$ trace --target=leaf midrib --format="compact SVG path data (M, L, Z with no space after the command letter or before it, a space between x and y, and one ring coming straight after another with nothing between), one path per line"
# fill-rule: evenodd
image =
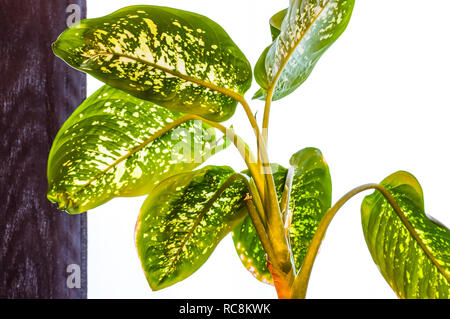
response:
M423 250L425 254L428 258L435 266L441 274L447 281L449 284L450 282L450 277L437 261L431 252L421 238L416 231L414 227L404 214L400 207L399 206L401 214L395 213L396 209L394 207L394 212L400 219L403 224L411 235L414 240L418 243L419 247ZM383 197L382 200L386 200ZM389 202L388 205L390 205Z
M90 59L97 57L97 56L112 55L129 59L149 66L182 79L186 81L191 82L210 89L216 91L225 95L237 101L242 100L242 95L234 91L218 86L211 82L205 81L201 79L178 72L175 68L173 69L169 69L158 64L134 56L121 53L104 51L98 51L97 54L89 58Z
M184 238L181 244L178 248L175 255L172 258L170 263L167 268L162 277L160 277L159 281L162 282L168 277L171 271L175 266L181 256L183 249L187 244L192 235L197 227L201 221L206 215L214 203L222 194L236 179L240 177L240 174L235 173L227 179L215 193L213 196L206 204L199 214L191 228Z
M87 182L84 185L80 186L74 194L78 194L81 191L87 187L100 177L123 161L141 150L154 141L168 132L172 129L194 118L190 115L186 116L182 117L159 130L140 144L132 149L128 152L116 160L105 169L98 173Z

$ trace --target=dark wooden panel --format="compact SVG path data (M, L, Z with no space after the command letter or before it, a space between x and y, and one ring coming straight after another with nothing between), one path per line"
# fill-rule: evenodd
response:
M70 216L57 210L46 198L47 183L46 178L47 157L52 141L63 122L81 102L85 97L85 75L67 66L52 54L51 44L67 26L67 7L71 4L79 5L82 15L86 13L85 0L0 0L0 9L0 116L1 155L0 168L0 298L85 298L87 293L86 278L86 216ZM81 289L66 287L68 264L78 264L81 268Z

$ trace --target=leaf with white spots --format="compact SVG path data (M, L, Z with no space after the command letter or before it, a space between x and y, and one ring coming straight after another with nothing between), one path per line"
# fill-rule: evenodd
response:
M273 92L272 100L278 100L290 94L302 84L308 78L316 64L324 52L337 40L347 27L354 7L355 0L291 0L290 5L286 13L279 34L277 28L277 21L283 17L283 11L275 15L271 28L273 36L278 35L270 47L264 51L258 64L255 68L255 78L261 88L253 98L265 100L269 91Z
M183 123L184 115L134 97L122 91L110 87L104 86L82 103L61 128L54 141L49 156L47 177L49 186L47 198L51 201L59 204L59 208L73 214L80 213L98 206L115 197L124 196L139 196L147 194L160 181L172 175L192 170L201 164L209 157L229 143L221 144L215 139L215 130L199 121L191 120Z
M136 227L136 245L143 269L152 290L160 290L183 280L195 272L209 257L219 242L242 220L246 212L242 209L247 192L247 185L240 175L235 173L230 167L208 166L200 170L174 176L160 183L152 192L143 205Z
M326 212L330 209L332 202L332 183L329 168L323 157L321 151L315 148L306 148L291 156L290 163L294 170L292 185L289 201L289 209L292 215L289 231L291 247L293 252L296 269L300 269L315 233L319 224Z
M142 5L127 7L101 18L83 20L65 31L53 45L54 53L72 66L89 74L111 86L125 91L139 98L147 100L175 111L199 115L217 122L228 120L234 113L237 103L232 97L243 95L250 87L252 80L252 71L248 60L224 30L216 23L204 16L186 11L164 7Z
M381 183L395 199L406 219L402 220L396 213L381 193L377 191L364 199L361 210L363 228L366 242L373 258L383 276L400 298L415 299L450 299L450 231L445 227L431 220L425 213L423 191L417 179L409 173L403 171L392 174Z
M315 232L326 211L331 207L331 179L328 166L324 160L321 152L314 148L307 148L298 152L291 157L290 163L293 170L292 179L292 186L286 187L288 170L277 164L272 164L276 189L279 200L282 201L285 192L289 192L288 200L289 204L288 222L290 243L293 254L296 270L300 269ZM244 266L258 279L263 282L272 283L272 279L266 265L266 255L249 216L233 231L233 238L237 252Z

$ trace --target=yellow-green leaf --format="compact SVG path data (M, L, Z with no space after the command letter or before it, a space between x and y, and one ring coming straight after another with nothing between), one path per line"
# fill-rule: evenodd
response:
M172 285L186 278L196 271L209 257L217 245L245 216L245 212L242 208L247 191L247 184L231 168L227 167L208 166L200 170L173 176L158 185L144 203L136 228L136 245L147 280L153 290L159 290Z
M289 203L289 208L292 212L292 217L291 224L289 229L291 246L293 253L296 269L300 269L318 226L324 215L330 209L332 202L332 183L329 168L323 157L321 151L315 148L307 148L298 152L291 157L290 163L294 170L292 186Z
M269 22L273 41L278 37L281 31L281 26L284 19L286 15L287 11L287 9L285 9L281 11L272 16Z
M237 103L231 96L242 95L249 89L252 79L251 67L247 59L228 35L218 24L203 16L189 12L165 7L151 6L132 6L124 8L104 17L84 20L65 31L58 39L53 46L55 54L72 66L88 73L111 86L125 91L135 96L179 112L196 114L214 121L223 121L229 119L234 113Z
M171 111L147 101L141 100L114 88L104 86L82 103L61 128L53 143L48 162L48 197L50 201L58 203L60 209L73 214L80 213L98 206L115 197L122 196L139 196L147 194L158 182L172 175L192 170L198 166L223 146L215 138L214 130L198 121L190 121L174 126L182 118L183 114Z
M255 67L255 77L261 88L253 97L259 99L265 99L269 91L273 93L272 100L278 100L293 92L308 78L316 64L324 52L336 41L346 28L349 22L355 1L351 0L291 0L287 12L281 11L272 19L271 28L274 41L268 50L266 49L261 56L261 63ZM285 16L278 32L279 21Z
M374 260L385 279L400 298L435 298L446 299L450 298L450 231L445 227L434 222L425 214L422 188L416 178L407 172L397 172L388 177L381 183L395 199L406 220L401 219L380 192L377 191L364 199L361 210L363 228L366 242Z

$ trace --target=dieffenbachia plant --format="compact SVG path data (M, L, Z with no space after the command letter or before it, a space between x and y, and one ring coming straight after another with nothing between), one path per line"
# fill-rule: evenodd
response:
M154 291L168 287L190 276L206 261L220 241L231 231L238 255L245 267L259 280L274 285L280 298L304 298L314 260L328 225L340 207L355 194L370 189L376 190L362 202L362 224L367 245L382 274L400 298L450 298L450 230L425 215L422 188L410 173L397 172L378 184L369 184L356 188L332 206L330 172L322 154L317 148L307 148L293 154L287 168L270 162L267 152L269 115L272 101L279 100L293 92L306 80L322 55L347 28L355 0L290 0L288 8L274 15L269 22L273 41L262 53L254 69L254 75L260 87L253 98L265 100L265 111L261 128L244 96L252 83L252 68L246 57L223 29L210 19L194 13L159 6L137 6L127 7L104 17L84 20L65 31L53 45L55 54L72 66L93 76L107 84L86 100L65 123L54 140L48 163L49 200L58 203L61 210L77 215L117 197L147 195L136 226L136 245L147 280ZM255 154L235 131L220 124L232 116L238 104L242 106L254 130L257 148ZM237 147L248 169L239 173L226 166L198 166L230 144Z

